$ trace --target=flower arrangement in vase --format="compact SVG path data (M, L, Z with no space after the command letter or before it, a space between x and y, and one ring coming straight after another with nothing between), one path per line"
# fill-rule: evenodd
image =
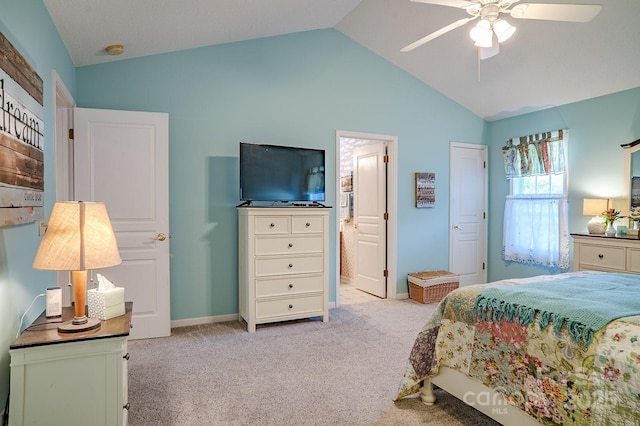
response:
M633 222L632 227L631 229L635 230L639 230L640 212L640 207L633 207L630 211L630 217Z
M612 208L609 209L602 212L602 216L604 216L605 234L607 236L616 236L616 230L613 226L614 222L618 219L625 217L621 216L621 212Z

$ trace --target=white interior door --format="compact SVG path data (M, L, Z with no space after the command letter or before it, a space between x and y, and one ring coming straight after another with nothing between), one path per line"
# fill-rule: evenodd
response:
M451 271L460 274L460 286L485 283L487 278L486 266L487 236L487 166L487 147L482 145L451 143L450 150L450 244L449 265Z
M356 288L375 295L382 298L386 298L386 222L384 216L386 212L386 165L384 161L385 153L385 143L371 144L354 150L353 185L354 195L355 251L354 279Z
M103 275L117 286L125 288L125 299L133 302L133 318L130 338L150 338L170 335L169 234L168 195L168 114L76 108L74 112L74 199L80 201L100 201L105 203L116 235L123 263L117 266L96 271Z

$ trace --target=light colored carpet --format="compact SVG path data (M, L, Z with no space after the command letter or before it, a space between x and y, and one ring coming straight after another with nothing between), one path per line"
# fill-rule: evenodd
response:
M330 322L324 323L318 320L305 320L258 326L257 332L249 335L238 321L175 329L169 338L129 341L129 384L129 424L133 426L160 425L418 425L492 425L496 423L440 390L436 406L427 407L414 397L393 403L415 337L435 305L425 305L409 300L375 300L367 303L347 304L330 311Z

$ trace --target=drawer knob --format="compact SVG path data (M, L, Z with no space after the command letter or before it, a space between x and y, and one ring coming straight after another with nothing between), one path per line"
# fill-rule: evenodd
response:
M288 266L289 268L293 268L293 264L289 264Z
M599 259L603 259L604 257L604 255L603 254L599 254L598 257Z
M290 289L294 288L293 287L293 284L289 284L288 287Z
M292 242L291 244L290 242L288 245L289 248L292 248L293 246Z
M130 359L130 355L131 354L127 353L123 356L123 359L128 360Z
M131 409L130 408L130 403L128 403L124 405L123 408L127 410Z
M271 223L270 226L271 228L275 227L275 223Z
M306 227L310 227L311 225L308 221L305 225Z
M289 309L292 309L293 307L293 305L291 304L289 304Z

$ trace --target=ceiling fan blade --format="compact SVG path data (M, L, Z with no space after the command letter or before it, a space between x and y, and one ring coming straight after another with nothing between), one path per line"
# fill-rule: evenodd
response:
M411 0L412 2L430 4L445 6L461 8L465 8L473 5L477 5L477 3L471 1L463 0Z
M491 47L478 47L478 51L479 57L480 60L484 60L492 57L497 55L500 52L499 43L495 40Z
M511 17L519 19L530 19L558 21L577 22L583 23L591 21L602 9L602 5L590 4L548 4L538 3L532 4L524 3L513 7L510 11Z
M401 52L408 52L438 37L450 31L459 27L476 18L477 17L470 17L461 19L438 30L408 45L401 49Z

